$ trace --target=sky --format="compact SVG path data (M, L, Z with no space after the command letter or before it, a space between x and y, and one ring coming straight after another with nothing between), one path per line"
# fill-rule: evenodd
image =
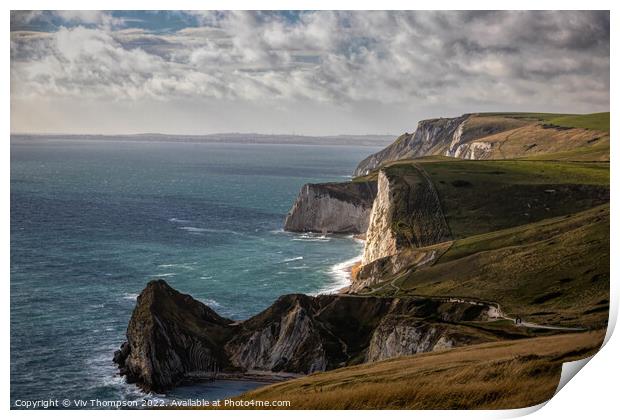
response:
M355 134L396 134L414 130L418 120L487 111L523 111L584 113L608 111L610 98L610 12L521 11L415 12L319 11L315 12L133 11L106 12L90 11L12 11L11 16L11 133L127 134L138 133L205 134L229 132L312 135Z

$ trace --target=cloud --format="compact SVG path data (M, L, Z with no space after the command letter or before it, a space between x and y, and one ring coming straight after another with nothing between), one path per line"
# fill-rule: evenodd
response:
M178 12L189 24L172 30L166 27L146 29L133 24L136 20L105 12L55 12L54 18L35 12L12 12L11 17L11 93L20 103L61 100L142 101L202 103L225 100L252 105L281 107L303 103L351 112L373 103L380 107L407 109L416 114L438 107L468 111L491 107L539 109L543 106L559 110L571 103L576 110L607 109L609 105L609 12L335 12L325 11L288 14L268 12ZM23 29L44 20L57 23L53 30L35 31ZM139 19L147 21L155 16L146 14Z

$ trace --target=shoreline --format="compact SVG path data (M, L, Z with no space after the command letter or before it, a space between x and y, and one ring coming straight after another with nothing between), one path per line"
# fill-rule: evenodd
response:
M332 294L348 294L353 282L356 278L360 268L363 255L363 248L362 253L356 257L347 260L333 266L333 270L338 270L342 273L341 275L346 278L347 284L333 291ZM357 234L350 237L355 242L365 244L366 234Z

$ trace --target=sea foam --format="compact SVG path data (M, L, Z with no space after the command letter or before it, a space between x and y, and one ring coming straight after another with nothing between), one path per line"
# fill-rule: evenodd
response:
M285 259L282 261L283 263L290 262L294 261L303 260L303 256L299 256L297 257L296 257Z
M327 285L316 294L329 294L336 293L343 288L349 286L351 283L351 267L361 260L361 255L360 255L334 265L327 271L328 275L333 279L332 283Z

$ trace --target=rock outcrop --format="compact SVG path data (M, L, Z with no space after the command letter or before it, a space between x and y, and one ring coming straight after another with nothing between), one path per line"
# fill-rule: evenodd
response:
M369 227L366 234L366 243L362 259L362 266L376 260L393 255L405 248L418 248L443 242L451 239L450 230L443 214L441 203L432 182L422 169L412 165L382 169L378 175L378 193L372 209Z
M373 202L377 191L376 182L346 182L341 183L307 184L303 186L297 198L285 220L284 229L288 231L297 232L342 233L356 234L365 233L367 229Z
M397 138L391 145L363 160L354 171L354 177L367 175L390 162L434 155L465 159L497 159L516 158L541 154L564 152L596 145L608 145L609 133L590 129L563 127L541 123L535 118L524 118L509 114L467 114L454 118L443 118L420 121L414 133L406 133ZM604 154L594 160L608 159L608 155Z
M397 357L404 354L413 354L447 349L454 347L458 339L451 337L446 326L441 324L436 325L432 323L424 322L407 322L407 319L402 319L398 316L390 316L384 318L373 334L366 356L366 362L372 362Z
M442 154L446 147L453 143L459 143L462 132L462 124L469 118L468 114L454 118L440 118L420 121L416 129L413 133L406 133L400 136L396 141L386 148L364 159L357 167L354 172L353 176L361 176L366 175L375 169L387 162L428 155Z
M121 374L147 391L161 392L189 379L212 379L223 372L242 372L257 370L306 374L362 362L497 339L491 334L458 324L461 321L486 320L495 308L487 304L426 298L399 298L365 297L350 295L321 295L314 297L296 294L283 296L263 312L245 321L235 322L221 317L204 304L173 289L163 280L150 281L139 297L127 330L127 340L114 355L114 360L119 366Z
M231 365L220 343L231 338L233 321L221 317L207 306L189 296L172 289L164 280L150 281L139 296L127 329L127 340L114 355L114 360L119 366L120 372L131 383L138 383L147 391L160 391L173 386L189 376L208 376Z

